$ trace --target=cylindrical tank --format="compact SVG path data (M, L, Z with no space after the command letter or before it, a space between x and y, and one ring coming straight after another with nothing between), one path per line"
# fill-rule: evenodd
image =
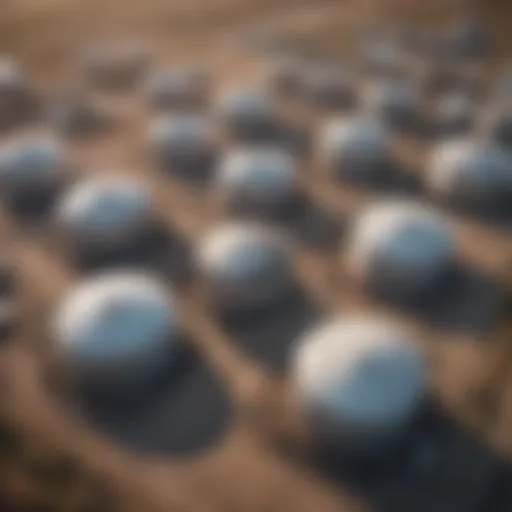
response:
M370 206L357 216L349 233L347 246L343 248L343 256L352 275L363 284L376 291L395 296L412 298L420 296L436 287L455 262L455 251L452 231L443 216L425 205L403 200L388 200Z
M154 378L178 355L178 316L173 299L163 285L151 275L136 271L123 270L95 276L77 285L64 294L55 311L52 328L57 351L73 377L79 385L108 392L121 389L126 386L137 386L147 383Z
M235 311L240 310L263 309L285 297L291 288L290 249L288 242L281 233L258 223L248 222L232 222L221 226L206 235L199 243L196 249L195 257L198 270L206 285L213 302L222 309Z
M329 453L344 457L345 461L354 462L386 454L406 434L407 428L422 405L427 389L427 363L411 336L405 329L387 320L360 315L336 318L320 324L307 331L296 343L292 355L292 382L304 422L318 445Z
M354 182L370 182L374 180L378 180L387 174L393 161L393 154L390 130L381 122L373 118L358 117L354 118L337 118L327 123L320 135L319 150L321 158L329 173L339 180Z
M255 212L277 211L287 205L292 198L296 189L296 163L293 157L286 151L276 147L262 147L241 149L228 153L218 169L216 190L229 207L249 209Z

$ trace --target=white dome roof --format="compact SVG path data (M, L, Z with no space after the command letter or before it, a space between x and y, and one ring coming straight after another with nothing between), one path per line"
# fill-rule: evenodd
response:
M0 147L0 186L19 185L34 185L53 180L62 172L66 161L66 153L64 147L59 140L51 136L39 135L19 138Z
M234 88L223 91L218 102L218 107L221 115L229 120L246 122L255 119L266 119L272 116L274 111L274 107L273 102L268 92L264 89L250 88Z
M321 92L327 89L330 91L334 89L342 91L349 90L353 86L354 75L351 69L341 64L329 63L319 64L310 68L309 72L306 76L306 86L312 91L316 91Z
M453 52L458 56L479 56L488 51L491 47L491 40L488 31L474 19L467 18L459 20L449 27L446 36L447 50Z
M83 65L85 73L89 78L95 80L99 78L99 80L122 77L132 82L139 79L144 71L148 68L152 58L152 51L144 41L131 40L117 41L103 42L90 47L84 52L83 59Z
M350 264L360 269L364 278L365 274L376 270L394 276L404 275L404 283L424 282L435 276L440 269L444 269L451 262L455 252L452 232L442 216L424 205L403 200L375 203L357 217L352 228L348 252Z
M457 126L461 124L468 124L472 122L476 114L474 101L469 94L457 92L443 96L438 103L438 118L443 127Z
M148 59L151 54L151 48L142 40L129 39L119 40L112 41L105 41L89 46L84 53L84 58L86 63L99 61L106 64L118 60L123 62L135 60Z
M150 126L149 131L149 139L151 144L155 147L179 150L185 148L202 148L209 145L213 141L214 133L213 125L208 117L198 114L178 114L174 115L165 116L155 119Z
M394 80L375 83L365 89L364 100L370 111L385 117L406 114L411 114L415 115L419 113L421 106L421 93L417 85L407 80Z
M403 50L398 45L391 42L373 41L363 46L363 53L362 57L364 65L369 72L382 76L394 76L401 75L406 69L406 62Z
M148 77L145 86L146 93L150 102L157 104L176 103L185 103L192 99L201 99L201 95L205 92L206 78L199 69L182 69L178 68L158 72Z
M22 71L14 59L7 57L0 57L0 95L6 92L10 93L14 91L17 91L25 87L25 77Z
M295 179L296 163L292 156L287 152L278 148L267 147L265 148L257 148L237 150L228 154L220 166L218 174L218 186L229 193L245 197L264 200L273 198L284 199L289 197L294 187Z
M387 160L391 151L391 143L389 131L384 124L376 120L364 118L358 118L344 119L340 118L332 120L325 125L320 137L320 150L327 159L334 162L339 161L350 166L361 167L378 165ZM354 169L348 169L349 173Z
M62 198L57 210L57 220L67 229L76 234L98 235L109 234L114 236L132 231L136 229L149 219L151 212L151 204L148 190L139 181L113 175L90 178L76 184Z
M118 271L96 276L81 284L67 293L56 310L53 327L58 347L75 368L84 372L101 371L142 371L140 367L158 361L168 349L168 344L175 337L177 325L176 313L173 301L164 286L150 276L140 272Z
M447 196L467 195L476 200L490 200L505 189L512 190L512 158L509 154L491 146L486 146L470 139L448 141L440 144L431 151L427 173L427 183L434 192Z
M463 92L456 92L447 94L440 99L439 104L439 108L440 114L450 117L474 111L475 103L471 96Z
M338 319L318 326L307 333L296 345L293 360L293 374L301 402L306 406L319 407L335 421L361 427L392 427L404 423L417 408L426 388L426 362L416 347L411 344L407 334L391 323L361 316Z
M287 54L283 55L280 55L273 59L270 71L270 83L278 88L284 86L285 91L291 84L292 88L301 86L306 75L308 61L303 56L291 54L292 55Z
M497 144L510 150L512 146L512 109L505 109L498 113L492 122L490 131L493 139Z
M508 64L502 72L497 78L496 91L495 91L499 98L505 100L505 101L509 100L512 94L512 65Z
M286 255L286 246L279 233L255 223L234 222L222 226L209 234L202 240L198 248L197 256L199 265L205 274L221 280L238 282L254 279L281 264L283 259Z
M291 288L291 274L289 266L289 248L286 241L279 232L253 223L229 223L208 234L200 243L196 250L196 261L199 271L204 278L210 294L216 305L236 310L265 306L285 296Z

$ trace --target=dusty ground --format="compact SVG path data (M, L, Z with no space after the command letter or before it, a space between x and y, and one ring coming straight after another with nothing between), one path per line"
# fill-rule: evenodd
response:
M435 363L431 384L447 411L465 428L457 427L443 457L425 477L415 476L390 483L379 506L371 507L364 492L359 494L311 461L308 439L301 433L282 369L287 346L311 315L341 310L385 310L382 304L368 299L339 272L335 248L304 247L296 256L297 277L308 301L299 300L246 329L223 325L204 303L194 286L180 291L185 330L198 354L198 368L189 390L203 415L183 409L186 419L166 415L165 404L135 425L144 435L115 431L134 445L145 445L148 438L164 439L175 422L182 428L210 422L224 428L217 442L187 461L138 454L96 431L48 389L47 378L53 359L45 333L46 312L77 275L47 229L34 230L5 210L0 221L2 241L17 260L21 280L21 330L12 342L2 347L2 397L0 443L3 456L0 488L12 510L91 510L209 512L317 512L369 510L448 510L452 512L506 511L512 507L497 487L488 486L488 465L495 466L499 457L512 458L512 365L510 304L503 301L512 248L510 234L480 221L453 216L466 261L486 273L501 290L486 329L469 329L468 319L485 316L490 303L487 284L473 278L471 287L449 289L431 314L416 315L393 307L388 312L411 324ZM127 6L127 1L4 0L0 29L0 48L20 56L43 89L54 87L57 78L69 76L71 58L91 39L128 33L149 37L157 50L159 64L193 58L208 62L219 82L260 76L261 63L243 53L234 41L265 24L280 27L291 38L334 50L343 50L356 28L383 19L409 18L436 24L461 7L459 2L429 2L427 6L404 2L230 0L173 2L157 0ZM126 95L114 102L122 123L109 137L71 145L72 157L82 173L110 168L144 175L154 189L155 203L171 229L192 241L221 215L205 197L205 191L164 179L150 161L142 143L149 112L135 96ZM303 187L312 203L321 205L340 221L376 194L335 189L308 164L302 174ZM507 32L507 5L481 6L482 17L491 23L503 54L512 44ZM423 147L415 143L404 154L415 164L422 164ZM231 403L229 421L206 403L222 408L227 398ZM466 441L460 430L476 432L477 442ZM395 485L410 491L401 493L403 503L393 497ZM465 329L454 329L461 319ZM215 375L205 377L205 367Z

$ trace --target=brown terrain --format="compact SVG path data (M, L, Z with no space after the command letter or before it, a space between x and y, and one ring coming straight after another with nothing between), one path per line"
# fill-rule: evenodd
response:
M450 212L467 266L476 269L467 279L444 291L432 311L409 312L369 299L339 270L338 243L304 243L296 253L296 272L302 294L293 303L250 325L234 326L221 321L205 304L199 289L178 285L184 328L196 356L177 396L159 402L123 427L101 418L95 427L65 400L65 378L55 375L50 341L45 333L47 315L57 298L79 276L48 226L41 221L35 226L3 209L0 213L0 229L4 250L16 262L20 286L18 330L0 349L0 497L7 511L229 512L350 512L358 510L400 512L503 512L512 510L512 478L506 463L512 458L512 237L506 228ZM256 30L267 26L281 34L284 40L331 52L350 52L350 42L359 29L398 19L432 26L450 19L464 7L461 1L332 0L153 0L0 0L0 53L13 53L25 65L42 91L50 91L73 76L73 59L88 42L128 35L148 39L156 50L158 65L195 59L206 64L218 83L261 78L266 61L243 48L241 43ZM432 388L448 418L427 435L440 444L431 462L390 477L381 488L357 489L315 460L307 435L302 432L288 389L285 368L286 351L291 341L315 315L363 309L391 314L411 325L433 362ZM110 134L69 144L76 173L110 169L142 175L154 189L155 205L171 230L190 243L222 216L203 189L163 178L149 159L144 147L144 131L149 114L134 92L109 99L121 121ZM312 165L304 163L300 184L309 203L287 226L295 233L319 233L322 226L306 214L313 205L340 222L378 193L334 188ZM502 57L512 48L509 25L512 18L512 3L483 1L470 6L492 30ZM406 140L401 149L405 163L415 169L423 163L425 143ZM201 444L205 448L184 459L183 445ZM306 120L306 114L294 112L298 125ZM308 128L320 120L308 114Z

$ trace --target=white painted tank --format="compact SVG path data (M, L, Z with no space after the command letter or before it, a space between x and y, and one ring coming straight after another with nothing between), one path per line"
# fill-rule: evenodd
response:
M393 42L388 42L380 40L375 40L362 45L362 52L361 59L364 70L368 73L373 76L388 78L392 78L400 76L404 76L407 70L407 61L404 52L401 47Z
M152 219L151 197L148 190L140 181L116 175L103 175L87 178L77 183L62 196L56 210L56 222L58 227L63 233L81 241L110 246L120 241L126 241L139 235L148 227Z
M207 77L202 69L188 68L178 68L155 72L149 76L144 85L145 94L149 104L157 108L185 108L202 106L206 99L208 88L208 82Z
M307 97L315 106L339 109L347 109L355 105L356 99L356 86L355 75L348 65L327 62L308 66L308 73L305 74L304 92Z
M415 121L419 120L422 114L422 96L420 87L416 83L403 79L395 79L374 82L364 89L363 100L363 104L371 114L380 117L383 121L388 122L392 125L398 123Z
M110 88L131 87L140 84L151 65L152 57L152 52L150 48L144 41L136 40L118 40L96 43L85 50L82 61L83 71L87 81L97 86Z
M27 82L24 73L19 65L12 57L5 56L0 58L0 101L11 101L14 97L25 94L27 90Z
M379 177L389 169L389 164L393 159L393 155L390 130L381 122L375 119L363 117L337 118L330 121L325 125L320 135L319 148L320 156L330 173L338 178L359 181L364 181Z
M506 102L510 107L512 95L512 64L509 63L498 76L496 82L495 91L494 91L498 99Z
M439 213L425 205L406 200L388 200L369 206L356 217L349 233L347 248L343 247L343 253L351 273L361 282L389 294L400 296L414 296L431 289L437 285L444 274L455 261L455 251L453 233L445 218Z
M58 352L79 382L89 385L104 385L113 389L128 383L142 383L153 377L177 355L178 317L174 301L163 284L148 274L126 270L97 275L77 285L64 294L55 311L52 328Z
M502 149L508 151L512 149L512 101L499 101L487 111L483 122L481 123L486 137Z
M439 101L437 105L436 116L436 128L441 135L453 136L468 133L474 125L477 119L477 113L474 99L468 94L460 91L450 93L443 96Z
M215 303L229 309L242 309L261 308L283 297L290 288L290 280L289 243L282 233L257 223L245 222L230 222L215 229L200 240L195 253L196 264L208 287Z
M336 318L318 325L308 331L297 341L292 354L292 380L305 422L320 444L330 447L331 451L358 456L375 453L401 436L421 406L427 387L427 363L409 333L403 328L387 320L360 315Z
M470 206L480 206L491 205L512 189L512 158L510 154L496 147L471 138L448 140L432 148L428 162L426 179L428 187L436 197Z
M67 153L65 147L60 140L50 135L41 134L26 136L21 136L7 143L0 148L0 188L8 194L12 192L22 194L26 192L31 193L54 185L61 178L67 167Z
M235 137L258 136L265 132L276 119L276 109L272 98L270 94L266 89L250 87L239 87L227 89L221 92L216 105L218 116L221 121Z
M273 59L270 65L268 81L270 88L286 97L289 95L295 95L303 90L309 62L304 56L293 54L285 54Z
M174 115L168 115L157 118L150 123L148 138L150 147L155 157L162 166L167 167L177 166L181 167L202 162L214 153L216 145L216 133L214 125L210 118L201 114L193 113L183 113Z
M231 204L248 204L259 207L270 207L283 205L289 201L295 191L296 179L296 163L291 154L284 150L274 147L263 147L239 149L228 153L218 169L217 180L217 191Z
M451 26L449 26L445 35L445 51L446 51L458 57L463 58L469 57L470 58L488 56L492 49L492 41L489 33L484 26L479 23L476 19L470 18L463 18L455 21Z

